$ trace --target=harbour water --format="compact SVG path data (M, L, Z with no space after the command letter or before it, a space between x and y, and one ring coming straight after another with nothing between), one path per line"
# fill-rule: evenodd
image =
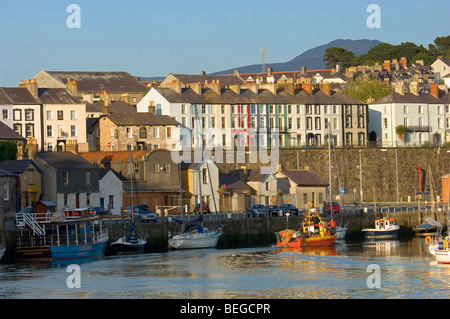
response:
M0 265L0 298L7 299L147 299L293 299L315 298L326 299L450 299L450 265L437 264L428 251L422 237L404 241L350 242L342 241L335 246L304 249L281 249L274 246L249 248L189 250L126 256L108 256L89 261L75 260L47 263L4 263ZM80 269L77 275L67 266L76 264ZM73 286L76 281L70 281L78 275L78 288Z

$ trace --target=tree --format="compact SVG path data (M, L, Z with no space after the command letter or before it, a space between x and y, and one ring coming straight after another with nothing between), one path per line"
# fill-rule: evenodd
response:
M403 141L404 143L405 141L404 142L405 133L406 129L404 125L398 125L396 128L396 134L398 135L399 139Z
M17 158L17 145L15 142L11 141L5 141L0 143L0 163L1 161L10 160L16 160Z
M432 55L435 59L440 55L441 55L445 58L450 58L450 34L449 36L439 37L438 37L434 40L434 44L429 44L429 48L428 50L431 56Z
M353 60L355 56L352 51L337 47L330 47L325 50L323 61L327 61L326 66L328 68L335 68L338 63L341 67L346 68L352 65L353 64Z
M372 100L377 100L385 96L390 93L389 86L383 82L375 80L371 80L360 78L355 79L346 84L342 92L342 93L361 101L366 103Z

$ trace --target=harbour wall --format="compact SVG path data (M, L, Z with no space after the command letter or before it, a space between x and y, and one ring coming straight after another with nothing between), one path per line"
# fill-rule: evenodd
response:
M422 191L433 192L435 197L440 196L441 200L448 200L442 196L442 176L449 174L450 148L418 147L410 147L384 148L376 147L374 148L337 148L331 150L332 180L332 194L341 194L339 187L345 189L345 201L360 201L360 174L362 177L363 201L396 201L398 180L398 192L400 201L414 200L415 193L422 187ZM284 170L308 169L319 175L323 180L329 181L329 153L327 148L319 148L315 149L280 149L276 168ZM257 163L249 163L249 157L247 152L244 163L239 163L235 155L233 163L218 163L221 174L244 168L253 169L271 164L262 162L260 157L256 155ZM421 168L422 186L419 182L419 171L416 167ZM225 155L223 161L227 161Z

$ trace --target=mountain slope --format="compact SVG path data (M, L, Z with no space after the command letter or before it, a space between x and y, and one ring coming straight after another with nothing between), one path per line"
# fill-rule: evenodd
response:
M275 72L282 71L291 71L300 70L303 65L308 69L313 70L324 69L326 64L323 60L324 53L328 47L340 47L352 51L357 56L367 53L369 49L377 45L382 42L375 40L370 40L366 39L356 40L347 40L339 39L330 42L327 44L316 47L306 51L287 62L277 63L266 63L266 68L271 66ZM234 69L238 69L240 73L257 73L261 72L261 64L251 65L238 67L213 73L211 74L232 74Z

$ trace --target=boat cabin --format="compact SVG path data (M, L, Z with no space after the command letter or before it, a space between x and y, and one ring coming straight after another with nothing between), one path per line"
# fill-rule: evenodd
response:
M375 222L375 229L380 230L387 230L394 226L394 219L392 218L384 218L382 219L376 219Z
M88 217L89 217L90 214L89 209L90 208L77 208L73 209L67 209L63 210L64 215L68 218Z

